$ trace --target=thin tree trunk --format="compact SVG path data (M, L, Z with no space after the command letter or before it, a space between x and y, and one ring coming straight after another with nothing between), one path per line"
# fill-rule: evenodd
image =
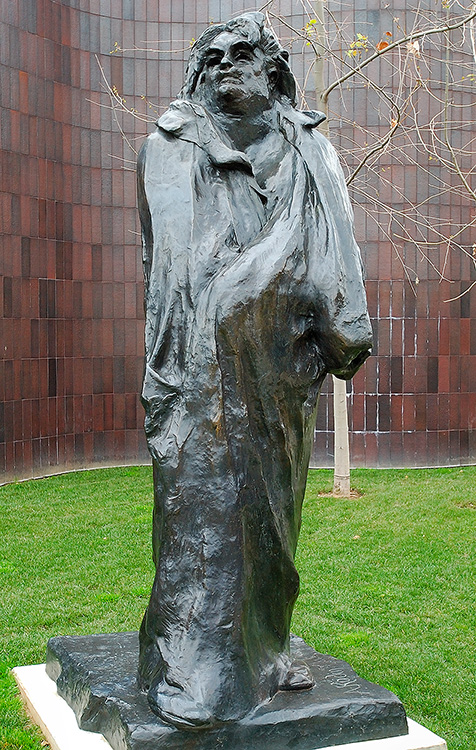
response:
M334 408L334 495L342 497L350 497L350 461L348 423L346 395L346 382L333 377ZM315 78L317 106L327 114L327 98L324 94L326 90L324 83L324 51L326 47L325 42L324 0L314 0L314 6L317 23L316 28L318 44L322 53L316 57L315 68ZM329 132L327 119L320 129L328 138Z
M346 382L333 376L334 396L334 427L335 431L334 446L334 483L333 492L335 496L346 497L350 497L350 460L347 407L346 386Z

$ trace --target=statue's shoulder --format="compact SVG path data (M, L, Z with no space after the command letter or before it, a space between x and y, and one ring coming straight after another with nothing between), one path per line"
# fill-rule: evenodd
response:
M190 143L193 139L186 136L192 133L196 129L194 112L187 102L178 101L172 103L166 111L155 124L156 128L144 141L139 151L138 158L138 171L143 173L148 165L147 169L155 169L160 168L165 169L172 168L176 169L187 160L187 155L191 148Z
M292 108L284 112L285 119L292 123L293 136L294 142L309 167L314 171L319 168L340 177L341 169L338 154L331 142L323 133L318 130L318 126L326 120L326 115L319 111L303 111Z
M182 100L176 100L171 103L168 108L159 118L155 124L156 128L147 138L143 144L143 148L156 147L170 136L180 137L187 129L195 126L197 115L195 111L196 107L189 102Z
M295 110L296 115L303 127L310 131L314 131L314 129L323 123L327 119L325 113L320 111L310 110Z
M321 124L326 120L326 116L322 111L306 110L300 110L295 107L289 102L285 100L276 103L276 107L278 118L281 125L288 123L297 129L303 129L307 132L312 132Z
M317 128L326 120L326 116L323 112L311 110L307 111L297 109L293 106L289 105L284 105L281 103L278 110L280 126L289 141L294 142L300 149L301 146L319 150L323 149L326 150L328 146L332 148L328 140Z
M188 127L195 124L197 116L194 105L187 101L183 100L175 100L170 104L168 109L161 115L156 124L158 129L158 133L179 136Z

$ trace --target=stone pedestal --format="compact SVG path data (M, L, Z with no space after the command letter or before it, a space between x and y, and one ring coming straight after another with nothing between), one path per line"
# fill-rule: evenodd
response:
M315 681L313 690L279 692L267 703L260 706L240 721L205 730L183 731L162 722L149 708L146 695L138 690L136 683L138 648L137 632L80 637L59 637L51 639L48 645L47 674L57 682L58 692L73 709L82 729L101 733L115 750L213 750L217 748L257 750L311 750L352 742L406 735L408 730L404 709L398 698L387 690L360 678L347 663L315 652L300 639L293 636L291 649L293 658L308 663Z
M18 667L13 672L23 698L27 711L35 723L39 725L52 750L112 750L111 746L101 734L82 730L78 726L74 712L58 694L55 682L47 676L44 664ZM401 736L334 746L333 750L448 750L445 741L424 727L408 718L409 733Z

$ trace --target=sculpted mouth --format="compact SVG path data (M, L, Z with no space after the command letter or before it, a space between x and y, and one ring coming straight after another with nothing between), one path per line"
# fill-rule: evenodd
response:
M220 83L225 82L242 82L242 81L241 77L233 74L226 74L222 76L221 76L219 81Z

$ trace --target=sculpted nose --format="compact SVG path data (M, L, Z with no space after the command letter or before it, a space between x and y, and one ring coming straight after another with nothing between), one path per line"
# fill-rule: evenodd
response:
M224 55L220 62L220 66L219 64L220 69L227 69L231 67L232 66L232 62L228 56Z

